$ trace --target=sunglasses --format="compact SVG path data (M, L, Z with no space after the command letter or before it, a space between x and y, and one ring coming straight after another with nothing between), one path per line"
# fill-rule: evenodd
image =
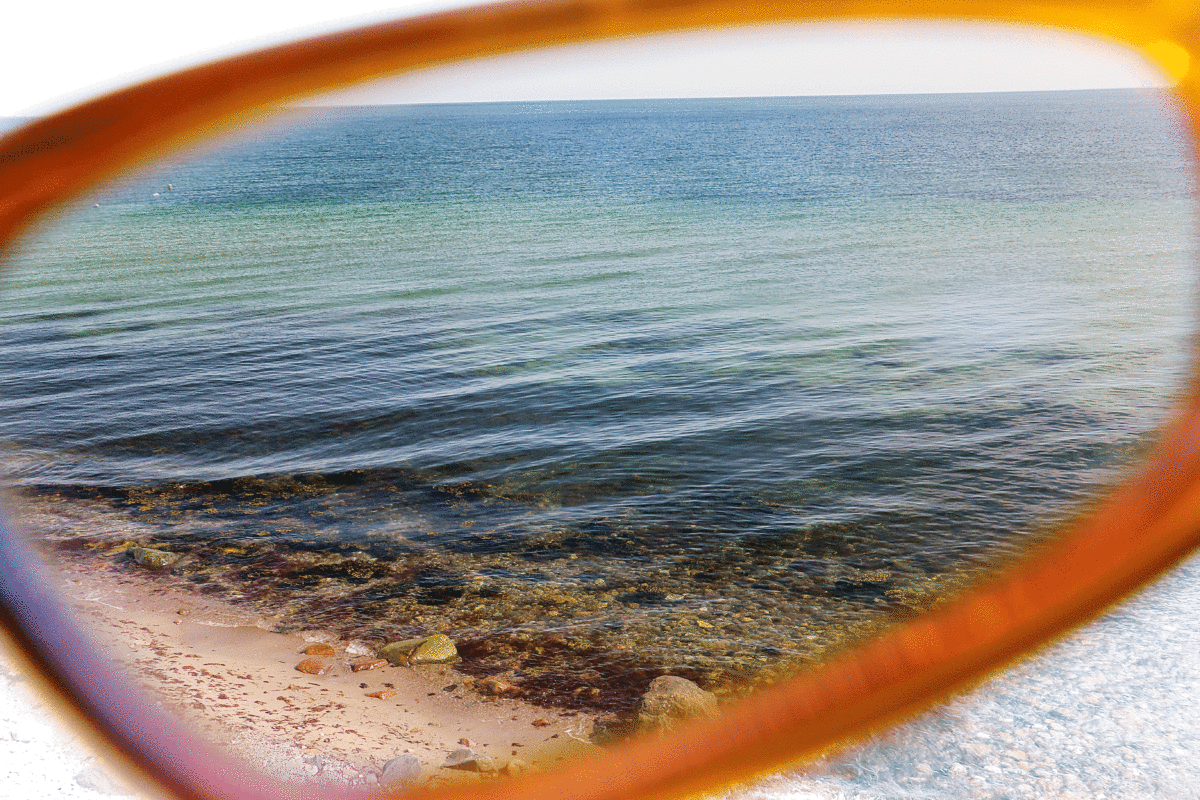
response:
M1194 550L1200 530L1200 443L1196 403L1190 396L1177 409L1135 475L1063 529L950 602L918 615L813 668L769 685L726 706L718 717L695 719L662 735L635 738L551 771L439 791L442 796L646 798L686 796L711 791L804 761L904 720L972 686L1093 618L1174 567ZM68 203L119 176L248 125L316 93L350 88L364 81L457 61L561 45L680 31L781 22L919 20L1013 23L1072 31L1119 43L1140 54L1177 82L1173 92L1190 126L1198 104L1190 64L1194 35L1191 9L1066 2L1015 7L1003 3L851 4L714 2L670 3L551 2L513 3L448 12L310 39L196 67L113 93L19 128L0 141L0 236L8 249ZM305 797L305 788L254 772L143 697L93 644L45 578L31 543L7 524L0 539L0 592L5 630L16 648L97 740L156 789L179 798Z

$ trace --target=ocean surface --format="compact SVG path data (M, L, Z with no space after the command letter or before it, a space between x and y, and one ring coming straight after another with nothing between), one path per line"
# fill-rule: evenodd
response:
M0 437L9 486L68 521L46 543L135 567L109 550L129 540L186 554L176 571L200 591L263 610L285 628L323 627L370 641L441 630L459 642L463 670L508 676L537 702L602 710L625 709L656 674L682 674L723 695L737 694L939 602L983 572L1037 542L1129 471L1182 391L1193 332L1195 233L1191 153L1174 106L1157 92L1106 92L532 103L320 109L142 173L91 196L12 257L0 297Z

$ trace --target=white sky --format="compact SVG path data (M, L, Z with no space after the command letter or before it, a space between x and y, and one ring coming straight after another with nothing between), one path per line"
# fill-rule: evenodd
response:
M792 95L1132 87L1164 84L1161 76L1134 57L1096 42L1042 31L973 26L906 28L875 24L781 27L762 31L754 41L724 33L703 32L686 35L673 44L656 38L639 47L623 42L602 50L596 45L567 48L567 54L588 56L577 60L562 53L520 55L413 76L387 90L338 98L340 102L408 102L684 96ZM47 0L17 3L3 12L0 44L0 116L46 113L97 93L177 67L253 47L356 24L465 4L460 0L214 0L196 4L154 0Z

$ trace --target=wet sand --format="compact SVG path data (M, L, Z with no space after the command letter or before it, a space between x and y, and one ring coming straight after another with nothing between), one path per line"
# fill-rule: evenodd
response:
M365 786L377 785L386 762L407 753L422 761L421 784L434 784L487 779L491 774L442 767L448 754L465 746L490 759L500 775L515 760L511 770L542 768L598 749L587 740L593 720L586 714L541 708L513 699L488 697L466 686L471 682L451 665L388 666L355 673L350 664L370 660L327 631L315 630L286 634L271 632L273 621L191 592L169 573L119 571L83 557L59 562L52 573L69 602L132 678L209 738L260 765L267 772L291 779ZM295 667L308 657L302 651L318 640L331 643L337 655L324 658L332 668L324 675L304 674Z

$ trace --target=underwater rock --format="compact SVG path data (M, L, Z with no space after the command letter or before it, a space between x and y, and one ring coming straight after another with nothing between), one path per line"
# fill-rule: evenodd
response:
M595 700L601 696L602 692L599 688L592 686L581 686L572 690L571 694L575 697Z
M138 565L148 569L163 569L171 566L180 560L181 555L164 550L142 547L135 547L126 550Z
M389 643L380 648L376 654L380 659L385 659L394 665L408 665L439 663L448 663L458 659L457 651L452 640L444 634L437 633L428 636Z
M717 710L717 699L713 693L703 690L693 682L682 677L666 675L655 678L639 701L636 711L639 729L643 731L665 731L679 722L693 717L714 715Z
M512 696L520 693L520 689L516 686L510 683L495 677L486 677L478 682L478 690L483 693L495 696Z
M331 645L324 643L316 643L310 645L302 650L303 654L315 656L336 656L336 651Z
M502 768L502 772L509 777L517 777L532 772L532 768L530 764L518 758L513 758Z
M627 714L609 713L594 717L590 739L594 744L601 745L613 744L628 737L636 732L635 721Z

